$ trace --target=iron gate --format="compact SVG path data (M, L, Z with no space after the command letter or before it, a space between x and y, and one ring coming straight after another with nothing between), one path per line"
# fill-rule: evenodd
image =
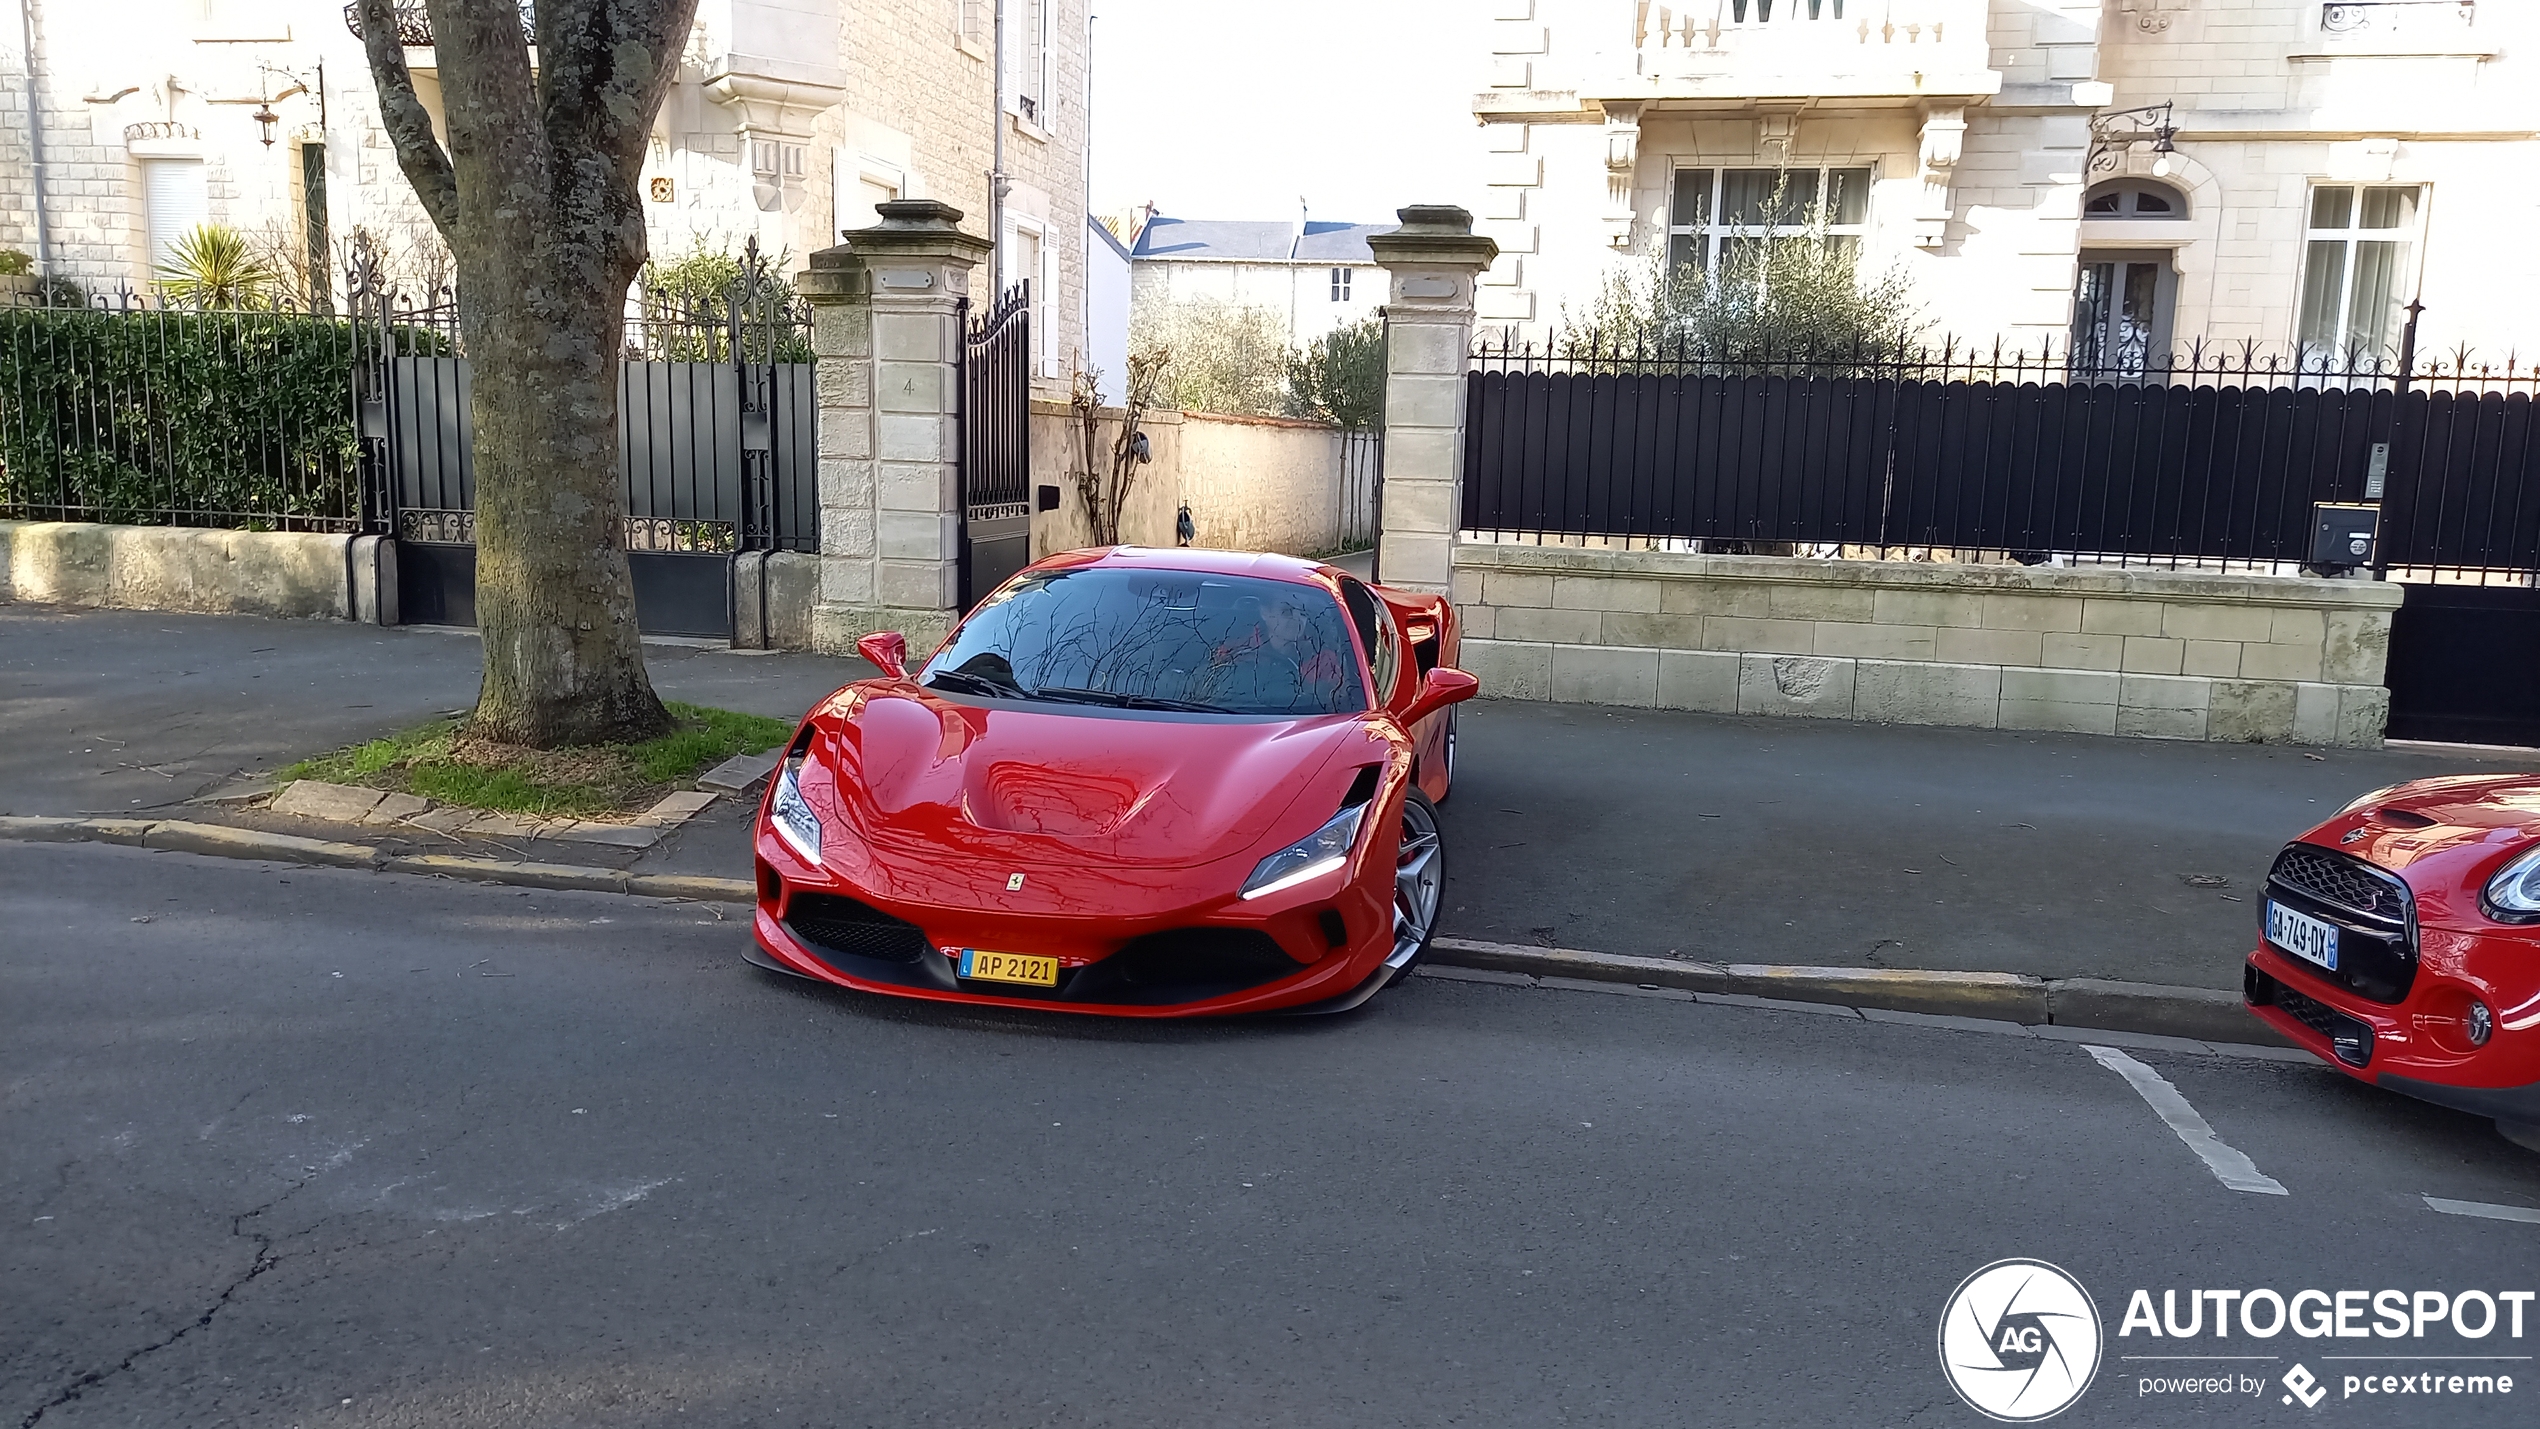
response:
M1030 542L1029 464L1030 286L1028 279L1005 291L977 323L969 322L966 300L960 310L962 333L958 470L960 533L958 558L960 607L965 612L1028 563Z
M773 278L752 242L716 313L675 294L644 293L638 315L629 319L619 389L624 537L643 632L728 639L733 636L732 557L738 550L817 549L816 404L806 313ZM375 258L359 253L350 286L366 342L354 376L365 451L365 525L398 538L399 617L406 623L471 625L475 620L475 494L470 417L472 370L459 338L455 303L446 291L426 306L405 305L381 279Z

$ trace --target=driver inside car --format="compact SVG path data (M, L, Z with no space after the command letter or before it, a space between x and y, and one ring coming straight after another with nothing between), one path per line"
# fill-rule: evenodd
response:
M1258 706L1271 708L1328 707L1339 697L1344 681L1343 655L1329 644L1332 622L1317 622L1299 597L1282 593L1262 599L1258 606L1258 621L1244 637L1219 647L1211 661L1218 678L1212 682L1242 695Z

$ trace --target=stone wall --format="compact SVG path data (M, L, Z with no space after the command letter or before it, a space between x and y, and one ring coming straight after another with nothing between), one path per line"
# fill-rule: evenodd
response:
M1174 546L1179 506L1190 505L1198 547L1305 555L1329 551L1337 543L1341 445L1338 429L1317 422L1160 411L1145 420L1152 458L1134 483L1120 534L1123 544ZM1032 557L1093 544L1074 474L1081 462L1080 442L1071 408L1056 402L1034 402L1031 411L1032 484L1059 487L1060 507L1033 513ZM1118 430L1118 409L1104 408L1098 422L1097 460L1106 463Z
M1490 696L1597 704L2183 739L2374 747L2380 742L2390 700L2382 682L2392 613L2404 591L2394 584L2125 569L1926 564L1465 544L1456 551L1453 596L1466 622L1463 659Z
M359 619L395 624L393 542L385 555L378 537L0 520L0 600L289 618ZM383 585L389 597L386 612L378 604Z
M1193 545L1219 549L1266 551L1297 555L1332 551L1338 540L1342 441L1339 429L1319 422L1192 413L1185 416L1179 453L1179 499L1190 506L1196 532Z

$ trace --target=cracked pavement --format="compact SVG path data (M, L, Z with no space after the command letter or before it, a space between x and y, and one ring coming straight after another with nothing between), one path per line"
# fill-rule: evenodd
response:
M0 844L0 1286L0 1426L354 1425L1781 1425L1972 1422L1932 1365L1933 1325L1952 1286L1988 1260L2032 1254L2071 1268L2113 1319L2129 1285L2529 1285L2540 1280L2535 1227L2433 1214L2420 1196L2527 1205L2540 1198L2540 1162L2473 1121L2362 1088L2313 1065L2140 1052L2289 1194L2226 1191L2130 1089L2072 1043L1423 977L1348 1018L1157 1026L927 1008L816 989L742 964L746 923L692 904L211 859L111 845ZM2097 1389L2060 1424L2247 1424L2244 1404L2143 1406ZM2357 1401L2340 1421L2458 1425L2458 1404Z

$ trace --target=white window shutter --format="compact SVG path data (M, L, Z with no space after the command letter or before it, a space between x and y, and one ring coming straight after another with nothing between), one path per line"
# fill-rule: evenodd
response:
M153 159L143 160L149 263L154 279L158 268L172 261L175 246L187 233L210 221L206 164L200 159Z

